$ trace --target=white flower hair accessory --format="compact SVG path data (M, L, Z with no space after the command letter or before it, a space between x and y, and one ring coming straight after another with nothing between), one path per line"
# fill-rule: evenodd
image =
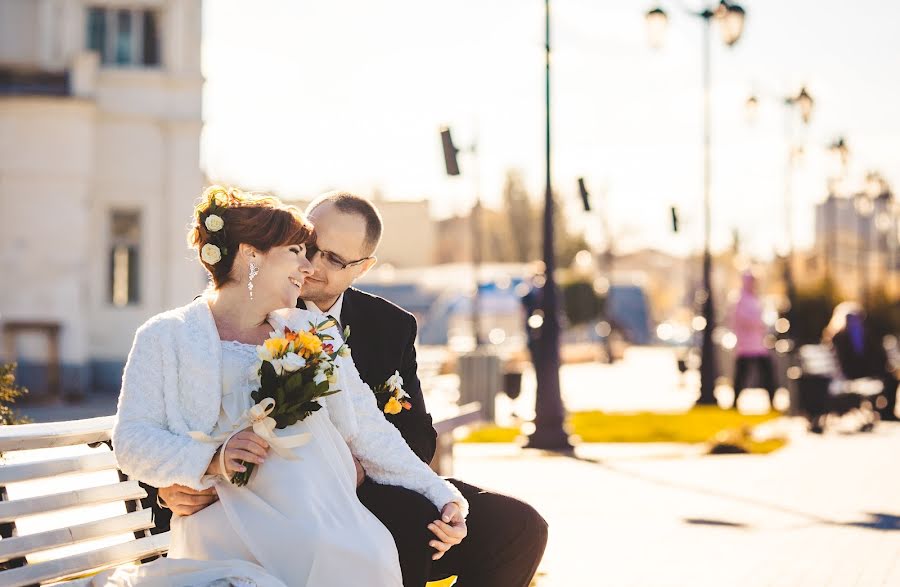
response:
M206 243L201 250L201 259L206 263L213 266L221 260L222 255L219 247L211 243Z
M226 242L224 214L228 207L229 191L219 186L212 186L205 191L201 202L196 209L196 223L206 228L206 243L201 248L200 257L208 265L214 265L229 253Z
M224 227L224 223L223 219L219 216L215 214L211 214L205 219L204 223L207 229L211 232L217 232Z

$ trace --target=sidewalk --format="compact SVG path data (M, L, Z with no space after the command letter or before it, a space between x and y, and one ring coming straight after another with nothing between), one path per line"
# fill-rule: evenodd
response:
M729 456L672 458L657 444L652 452L635 445L583 445L577 448L578 458L555 456L505 445L457 445L455 476L478 485L520 497L535 506L550 523L550 539L537 587L650 586L808 587L900 585L900 424L882 424L873 434L813 436L804 434L800 425L789 447L768 456Z

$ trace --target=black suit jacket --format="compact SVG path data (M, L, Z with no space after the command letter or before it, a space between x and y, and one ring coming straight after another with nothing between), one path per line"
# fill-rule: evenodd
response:
M409 396L412 407L395 415L385 414L386 419L397 427L408 444L421 460L429 464L434 456L436 445L436 435L431 417L426 408L420 382L417 375L416 351L414 347L417 331L417 323L413 315L383 298L350 287L345 293L340 317L341 327L350 326L349 344L353 358L362 378L373 389L384 382L398 370L404 382L403 387ZM297 307L305 308L305 304L300 300Z

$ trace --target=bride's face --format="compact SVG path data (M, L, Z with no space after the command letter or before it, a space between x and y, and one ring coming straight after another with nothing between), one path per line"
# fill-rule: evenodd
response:
M302 287L307 277L312 274L313 268L306 256L306 245L273 246L268 252L260 254L258 263L259 271L253 281L254 287L253 292L254 298L271 310L295 307Z

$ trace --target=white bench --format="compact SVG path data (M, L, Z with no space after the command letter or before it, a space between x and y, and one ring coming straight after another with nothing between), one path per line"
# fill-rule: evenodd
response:
M108 445L114 416L82 420L10 426L0 426L0 454L4 455L0 469L0 587L20 587L69 580L67 586L86 585L95 572L127 563L150 559L167 552L169 543L168 532L150 536L152 526L151 509L142 509L141 500L148 495L136 480L130 480L119 471L115 456ZM437 448L432 467L440 474L449 474L452 468L453 429L481 421L480 406L476 403L464 406L436 421L434 425L438 433ZM63 486L66 480L69 489L41 495L10 499L9 490L19 484L52 483ZM90 511L76 512L81 519L73 524L65 518L73 518L71 509L103 505L119 511L105 514ZM19 534L20 521L33 520L40 516L44 527L35 533ZM107 479L91 486L77 487L74 480L81 478L80 485L84 485L86 475L105 471ZM43 460L34 460L35 454L26 451L60 448ZM61 547L80 548L84 552L70 553L47 552Z
M831 349L824 345L806 345L799 347L797 355L801 374L796 378L803 410L809 419L811 431L821 433L831 415L839 417L855 412L859 417L859 431L871 431L878 419L872 405L873 399L883 391L883 383L879 380L871 378L863 378L848 380L843 378L838 361Z
M82 576L125 563L155 557L168 549L168 534L150 536L149 529L153 526L150 510L142 509L140 500L148 494L136 481L127 479L118 469L114 454L105 442L109 440L113 416L85 420L0 427L0 452L4 457L4 463L0 468L0 563L0 585L14 587L42 584ZM107 471L111 482L89 487L76 487L70 480L69 489L38 496L9 500L9 487L19 483L54 479L58 482L75 479L71 475ZM101 504L121 504L120 513L104 518L93 518L70 525L63 515L70 509ZM43 560L40 554L51 549L87 544L117 536L120 543L96 547L86 551ZM29 462L27 450L80 446L80 454L69 454ZM54 514L44 517L45 527L36 533L19 536L18 525L21 520L42 514ZM67 454L73 451L53 451ZM33 558L41 562L28 561Z
M832 351L826 345L809 345L799 346L798 353L802 374L830 378L829 391L830 395L855 394L869 397L876 396L882 392L883 386L881 381L871 378L864 378L849 380L843 379L837 359Z

